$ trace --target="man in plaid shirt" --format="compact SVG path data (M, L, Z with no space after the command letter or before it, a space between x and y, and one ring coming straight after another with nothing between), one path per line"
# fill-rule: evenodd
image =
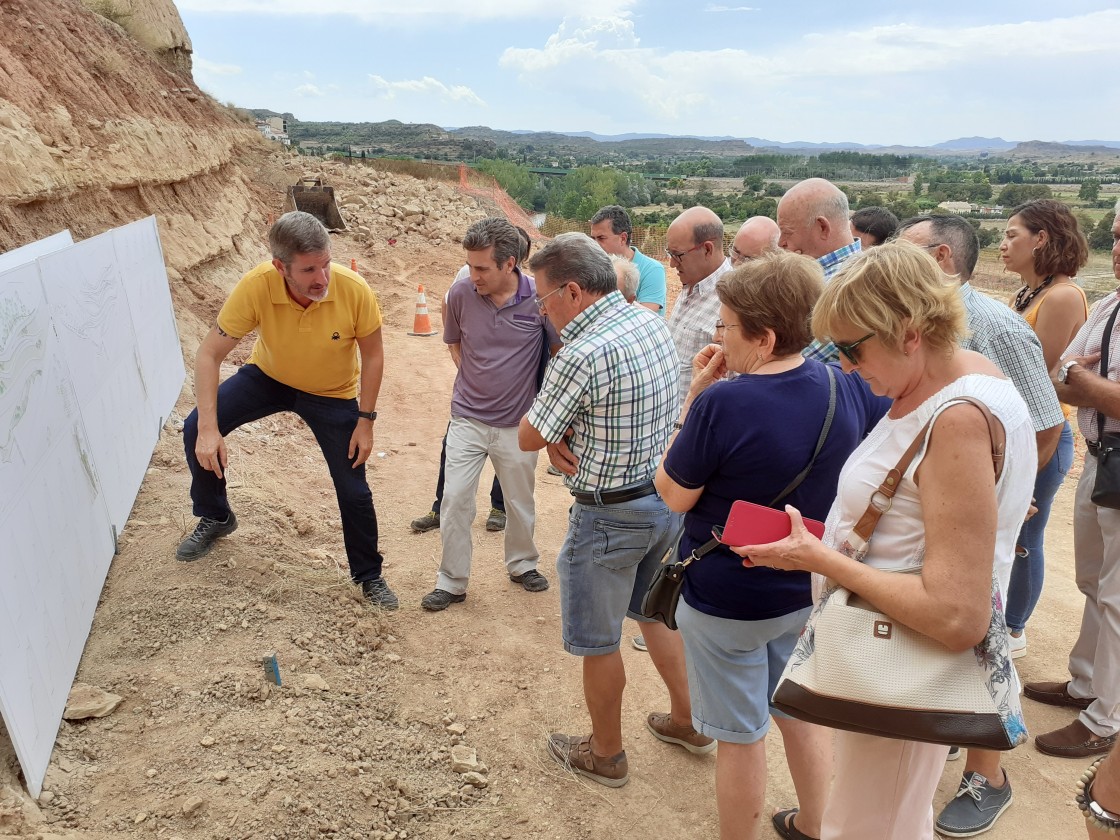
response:
M594 241L581 233L563 234L541 249L529 262L537 283L538 306L560 333L564 345L549 365L541 390L519 428L519 445L528 452L547 448L552 462L566 474L565 482L573 497L568 532L558 558L564 648L583 659L583 679L593 736L549 735L548 753L561 764L606 786L619 787L629 780L622 740L621 711L625 672L619 646L624 616L643 621L650 653L669 687L673 721L682 727L681 739L705 739L693 730L680 634L640 616L641 600L662 557L670 549L681 522L656 493L652 480L678 414L678 357L664 320L647 309L628 305L618 290L610 259ZM692 751L711 751L705 742Z
M781 248L815 258L823 268L826 280L830 280L840 269L844 262L861 251L860 241L854 238L851 231L847 196L833 184L823 178L809 178L791 187L780 199L777 210L777 220L780 231L779 244ZM803 356L825 362L838 362L839 355L834 343L814 340L803 352Z

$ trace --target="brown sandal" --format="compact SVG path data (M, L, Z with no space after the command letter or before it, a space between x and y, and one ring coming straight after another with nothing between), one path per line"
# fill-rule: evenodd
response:
M628 768L625 750L612 757L602 757L595 754L591 747L592 736L571 736L553 732L549 737L547 743L548 752L553 759L566 768L606 786L616 788L625 785L628 780Z

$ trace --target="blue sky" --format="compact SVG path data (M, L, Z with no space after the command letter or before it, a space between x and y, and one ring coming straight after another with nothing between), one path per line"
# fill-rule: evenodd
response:
M195 79L210 94L243 107L268 108L307 120L430 122L444 126L484 125L505 129L755 136L772 140L927 145L962 136L999 136L1009 140L1120 139L1120 11L1115 0L984 2L961 0L908 4L878 0L837 1L759 0L684 3L662 0L293 0L176 0L194 46Z

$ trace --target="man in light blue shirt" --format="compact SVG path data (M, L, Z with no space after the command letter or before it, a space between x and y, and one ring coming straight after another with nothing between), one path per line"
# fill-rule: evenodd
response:
M591 236L606 252L632 261L638 269L640 277L636 298L637 303L664 315L666 303L666 274L664 266L659 262L643 254L635 247L631 245L632 229L630 217L621 206L611 205L602 208L591 219Z

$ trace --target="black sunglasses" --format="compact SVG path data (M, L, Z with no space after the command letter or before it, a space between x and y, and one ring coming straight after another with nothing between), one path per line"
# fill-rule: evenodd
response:
M859 358L857 348L863 343L875 336L876 332L871 332L856 341L847 344L843 344L838 342L833 342L838 350L852 365L859 365Z

